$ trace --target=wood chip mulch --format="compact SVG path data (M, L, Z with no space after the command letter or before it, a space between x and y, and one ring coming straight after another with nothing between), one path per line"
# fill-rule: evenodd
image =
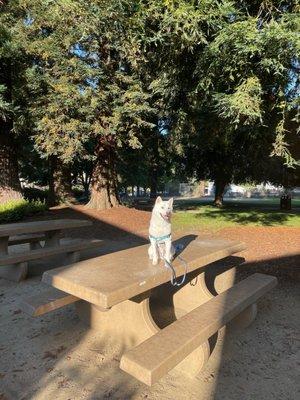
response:
M196 232L199 236L203 235L208 236L216 236L245 242L248 249L238 255L245 257L247 265L255 270L260 270L263 272L282 272L294 278L300 278L300 229L293 227L269 227L238 226L222 229L215 233L200 230ZM92 237L99 239L124 240L139 244L146 243L148 234L148 228L151 214L147 211L138 210L121 206L116 208L100 211L85 208L84 206L72 206L68 207L54 208L40 216L31 217L30 220L45 219L68 218L74 218L89 219L93 221L93 227L82 228L69 231L70 236Z

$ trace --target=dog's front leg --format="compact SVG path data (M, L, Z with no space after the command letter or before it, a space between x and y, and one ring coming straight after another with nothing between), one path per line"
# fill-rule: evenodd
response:
M171 252L172 247L172 243L171 239L165 242L165 257L166 261L170 263L172 259L172 250Z
M150 246L148 253L149 253L149 257L152 261L153 265L156 265L158 262L159 255L157 245L155 240L150 240L151 245Z

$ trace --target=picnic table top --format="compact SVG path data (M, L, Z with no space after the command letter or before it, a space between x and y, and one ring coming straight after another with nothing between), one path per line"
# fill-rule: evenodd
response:
M169 281L171 275L169 269L165 267L163 262L155 266L148 258L148 244L112 253L66 266L47 271L43 275L42 281L102 308L109 308L123 301L138 295ZM188 263L188 272L192 271L245 249L245 243L220 239L208 240L197 240L189 241L186 237L178 239L178 243L184 243L185 247L180 255ZM176 257L173 263L177 276L183 275L185 267Z
M92 225L92 221L77 219L58 219L54 220L46 220L42 221L26 222L7 224L0 225L0 237L4 237L21 234L26 234L30 233L43 232L57 230L73 228L88 226Z

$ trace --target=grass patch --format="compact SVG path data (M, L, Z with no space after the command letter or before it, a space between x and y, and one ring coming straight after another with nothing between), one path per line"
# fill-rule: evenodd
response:
M278 200L275 208L273 201L266 201L264 199L255 203L231 201L222 208L217 208L210 205L196 203L196 202L187 201L185 205L183 200L176 207L177 211L174 216L173 221L175 229L192 228L198 229L219 230L223 228L237 226L281 226L300 227L300 208L296 207L290 211L280 211L278 208Z
M3 204L0 204L0 223L10 223L15 222L21 220L26 216L32 215L39 212L45 211L47 208L45 203L38 201L34 201L30 202L27 200L22 199L20 200L16 200L7 202Z

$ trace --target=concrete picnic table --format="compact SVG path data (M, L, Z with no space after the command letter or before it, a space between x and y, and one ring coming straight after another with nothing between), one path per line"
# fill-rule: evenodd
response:
M88 226L93 225L91 221L75 219L58 219L56 220L50 220L29 222L25 222L8 224L4 224L0 225L0 254L2 253L7 254L8 245L9 237L11 236L29 234L39 233L43 232L46 236L45 242L45 246L51 246L58 245L60 240L61 234L63 230L75 228Z
M27 262L37 259L51 257L51 256L65 253L70 255L70 262L74 261L79 259L79 251L89 246L94 247L99 244L95 241L81 241L79 244L79 240L63 245L61 241L62 234L64 230L82 227L91 226L92 222L87 220L75 219L59 219L55 220L49 220L29 222L25 222L0 225L0 277L18 282L26 277L27 271ZM9 246L15 244L20 244L22 243L30 243L30 251L16 252L9 252ZM40 240L45 242L43 249L40 244Z
M216 293L212 292L207 279L206 272L210 264L246 249L245 243L220 239L197 239L195 235L189 235L176 240L185 246L180 255L186 262L188 266L188 273L185 283L179 287L173 287L170 283L170 270L164 266L163 261L158 265L154 266L148 258L148 245L140 246L105 255L48 271L43 274L42 281L68 294L68 302L74 300L79 317L92 328L97 330L97 334L102 343L112 343L120 348L122 352L133 347L149 338L168 325L214 297ZM208 358L211 350L209 341L207 340L176 367L189 375L194 375L198 373ZM214 268L213 280L216 284L213 290L221 292L231 287L234 283L235 265L231 265L229 271L218 271L219 266ZM256 307L254 303L241 314L241 319L249 321L255 318ZM185 268L182 262L176 257L173 263L178 278L184 274Z

